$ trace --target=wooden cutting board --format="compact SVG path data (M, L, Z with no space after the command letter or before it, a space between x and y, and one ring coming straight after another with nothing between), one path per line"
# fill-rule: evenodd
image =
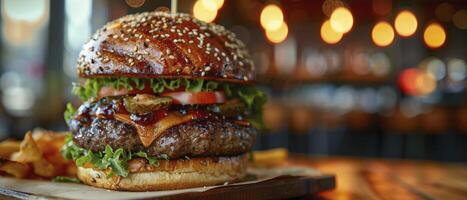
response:
M200 193L189 193L166 197L161 199L201 199L205 200L216 199L228 200L233 199L256 199L260 200L269 199L284 199L305 196L319 192L334 189L336 184L334 175L325 175L318 177L281 177L266 181L247 185L242 185L218 188Z
M212 189L202 192L193 192L161 197L158 199L201 199L205 200L214 199L221 199L225 200L234 199L281 199L305 196L319 192L333 189L336 185L336 179L334 175L329 175L324 174L320 175L302 177L290 176L282 176L273 179L251 184L226 186ZM48 196L31 194L23 192L19 192L11 189L0 188L0 199L40 199L44 198L49 199L56 199L58 198ZM114 195L118 195L117 191ZM150 198L142 198L145 199L152 199Z

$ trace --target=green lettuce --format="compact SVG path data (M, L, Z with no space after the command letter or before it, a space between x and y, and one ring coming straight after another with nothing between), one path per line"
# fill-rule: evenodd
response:
M117 78L92 78L88 79L82 84L74 84L73 93L85 101L97 97L99 90L103 87L107 87L109 86L115 89L125 89L130 90L137 89L141 90L148 86L149 86L156 95L166 90L173 91L181 87L184 87L186 91L193 92L223 90L229 99L236 98L240 99L247 107L250 114L247 118L254 126L261 129L264 128L262 117L262 108L267 99L265 94L254 86L248 85L241 85L222 82L218 82L201 79L186 79L182 78L178 79L136 78L121 77ZM66 114L64 118L69 119L71 116Z
M207 91L211 91L217 89L219 85L217 82L200 79L162 79L140 78L134 78L120 77L118 78L92 78L88 79L82 84L74 84L72 92L84 101L97 97L99 90L103 87L107 87L109 86L115 89L124 89L131 90L136 89L143 90L147 85L157 94L167 90L173 91L183 86L186 88L186 91L194 92Z
M71 183L81 183L81 182L78 178L72 177L61 176L57 176L53 178L52 181L55 182Z
M87 163L91 163L93 167L102 170L106 169L110 169L108 176L118 175L124 177L128 176L127 162L133 158L138 157L147 159L150 165L159 166L159 159L168 159L167 155L163 155L160 157L156 157L147 155L147 153L142 151L138 152L126 152L123 148L119 148L115 150L107 145L104 151L100 152L95 152L79 147L73 143L71 134L68 134L66 140L65 144L62 148L61 151L63 157L69 160L74 160L77 166L83 166Z
M68 124L71 119L76 112L76 108L70 103L67 103L66 108L64 114L64 118L66 123Z

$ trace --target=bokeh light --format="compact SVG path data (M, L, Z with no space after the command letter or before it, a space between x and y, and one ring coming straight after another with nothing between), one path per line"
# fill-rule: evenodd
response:
M331 15L330 20L331 27L337 32L341 33L345 33L351 30L351 29L353 25L353 18L352 14L347 8L343 7L338 7L340 8L335 9Z
M15 21L23 21L32 23L39 22L44 20L48 13L48 6L49 2L46 0L29 1L27 0L6 0L2 2L2 11L3 17Z
M326 0L323 2L322 9L323 13L327 16L329 17L336 8L340 7L344 7L344 3L340 0Z
M372 39L375 44L382 47L390 45L394 39L394 31L391 25L387 22L382 21L384 22L379 22L373 27L372 32Z
M440 24L436 23L430 23L426 28L423 35L425 43L428 47L432 48L436 48L440 47L445 43L446 39L446 33L444 29Z
M403 70L399 77L399 85L402 91L405 93L409 95L418 96L424 96L429 94L433 92L436 88L437 87L437 83L435 78L432 74L428 73L425 72L415 68L409 68L404 70Z
M396 32L401 36L406 37L410 36L414 34L418 26L417 19L413 13L407 10L404 10L399 13L396 18L394 24Z
M428 73L419 73L415 78L415 87L416 91L415 95L420 96L424 96L429 94L433 92L436 88L437 84L435 78L432 74Z
M391 69L391 64L390 60L386 54L382 52L377 52L379 53L375 53L370 56L369 65L371 72L376 76L378 76L383 77L388 75Z
M275 30L269 31L271 30L266 30L266 35L267 39L273 43L280 43L286 39L288 34L288 27L286 23L285 22L279 27L280 28Z
M450 80L456 81L458 82L464 80L466 77L467 71L467 67L465 61L461 59L455 58L454 59L450 59L448 62L448 71Z
M145 0L125 0L127 4L131 7L136 8L141 7L145 2Z
M445 22L449 22L451 19L455 11L455 9L453 5L449 3L445 2L438 5L435 10L435 14L437 18L441 21Z
M213 11L216 10L216 11L220 9L223 5L224 4L224 0L200 0L205 8L206 8Z
M260 22L263 28L269 31L279 30L284 22L284 17L281 8L276 5L272 4L265 6L262 11L260 17Z
M402 91L407 94L415 95L416 93L416 83L415 81L417 76L421 73L420 70L419 70L415 68L409 68L402 71L399 76L399 86Z
M194 17L202 21L209 22L213 22L217 15L217 10L210 10L210 9L205 7L203 3L199 0L194 4L193 9L193 13Z
M458 11L454 14L454 15L452 19L455 26L461 29L467 29L467 10L463 9L462 9Z
M422 63L424 64L420 67L425 68L426 72L432 75L437 79L435 80L440 80L444 78L446 75L446 67L445 63L441 60L437 58L431 58Z
M335 31L331 28L331 25L329 20L326 20L322 25L320 30L320 34L323 41L329 44L333 44L338 43L341 39L343 35L342 33L339 33Z

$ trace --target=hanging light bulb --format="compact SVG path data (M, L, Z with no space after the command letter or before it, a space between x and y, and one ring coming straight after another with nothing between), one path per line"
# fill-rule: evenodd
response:
M333 30L330 24L330 20L326 20L322 25L320 30L320 34L323 41L329 44L334 44L339 42L342 38L343 34L341 33L339 33Z
M446 37L446 33L444 29L440 24L436 23L431 23L425 29L423 37L426 45L431 48L436 48L440 47L445 43Z
M205 7L201 0L199 0L194 4L193 9L193 13L194 17L202 21L209 22L213 22L217 15L217 11L216 9L212 10L209 8Z
M338 7L340 8L335 9L331 15L330 20L331 26L334 30L336 32L342 33L346 33L351 30L351 29L353 25L353 18L352 14L347 8L343 7Z
M260 17L260 22L262 26L265 30L271 31L276 30L280 28L284 22L284 17L281 8L276 5L272 4L265 6L262 11Z
M201 1L205 8L209 9L210 10L216 10L216 11L220 9L223 5L224 4L224 0L201 0Z
M266 30L266 36L268 40L274 43L280 43L286 39L288 34L288 27L286 23L284 21L283 23L279 29L273 30L272 31Z
M413 35L416 31L418 24L417 19L413 13L407 10L404 10L399 13L396 18L394 24L396 32L401 36L406 37Z
M372 32L372 39L374 43L378 46L383 47L390 45L393 42L394 38L394 31L390 24L386 22L382 21L384 22L379 22L373 27Z

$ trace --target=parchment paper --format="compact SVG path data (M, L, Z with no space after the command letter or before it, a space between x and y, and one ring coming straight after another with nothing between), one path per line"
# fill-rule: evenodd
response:
M221 187L227 187L233 185L238 185L253 184L286 175L299 176L317 176L322 174L318 171L309 168L299 167L283 167L279 168L249 168L247 173L257 177L253 180L229 184L227 183L223 185L195 188L163 191L145 192L127 192L107 190L88 186L83 184L67 183L59 183L48 181L30 180L0 177L0 187L6 189L42 196L54 197L68 199L82 199L86 200L103 199L114 199L112 200L129 199L153 198L193 192L204 192L211 189Z

